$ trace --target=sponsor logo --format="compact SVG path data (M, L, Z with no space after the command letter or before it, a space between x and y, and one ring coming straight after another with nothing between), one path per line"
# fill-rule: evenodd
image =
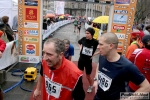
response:
M117 35L118 39L123 39L124 41L125 37L125 34L120 34L116 33L118 34L114 33Z
M113 28L115 30L118 32L121 32L121 30L125 30L125 26L114 25Z
M26 57L24 56L20 58L20 61L23 62L29 62L29 57Z
M118 45L121 46L123 45L123 42L119 41Z
M36 49L35 44L26 44L26 54L29 55L35 55L36 54L35 49L35 47Z
M31 42L38 42L38 38L26 37L24 37L24 41Z
M116 0L116 4L130 4L130 0Z
M19 62L34 63L38 63L40 61L39 56L29 56L23 55L19 55Z
M114 13L121 14L128 14L128 11L126 10L114 10Z
M25 30L24 33L24 35L29 35L38 36L38 30Z
M24 5L29 6L38 6L38 0L25 0Z
M117 50L122 50L122 47L118 47Z
M38 59L36 58L32 58L32 56L29 60L29 61L34 62L38 62Z
M113 22L115 23L122 24L126 24L127 22L127 15L115 14L114 13L114 17Z
M26 8L26 20L32 20L37 21L37 9L33 8Z
M38 23L28 22L24 22L24 28L38 28Z
M128 6L115 6L115 8L117 8L126 9L130 7Z

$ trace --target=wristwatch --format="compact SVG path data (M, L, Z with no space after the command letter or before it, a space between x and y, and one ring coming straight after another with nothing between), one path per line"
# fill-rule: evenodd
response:
M97 81L97 78L94 78L94 81Z

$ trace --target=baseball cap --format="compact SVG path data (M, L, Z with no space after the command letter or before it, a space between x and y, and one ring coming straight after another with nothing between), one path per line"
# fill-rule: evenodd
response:
M147 44L150 40L150 35L145 35L142 39L142 43L145 44Z
M131 34L131 38L141 38L142 40L141 33L142 32L132 32Z

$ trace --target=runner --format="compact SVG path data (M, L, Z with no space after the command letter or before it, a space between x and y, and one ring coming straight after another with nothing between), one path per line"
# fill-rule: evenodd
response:
M81 22L78 18L77 26L78 30L77 34L79 35L80 33L81 26Z
M76 32L77 24L77 19L75 17L74 24L74 32Z
M72 57L73 55L74 57L74 48L72 44L69 43L71 42L67 39L62 40L64 41L65 45L65 53L64 54L65 58L71 61Z
M38 81L37 86L34 92L34 99L43 100L84 100L85 96L84 90L83 89L82 78L81 78L83 74L77 67L75 64L70 61L65 59L64 54L65 50L65 46L64 42L58 39L52 38L53 39L48 39L44 44L43 52L43 56L42 65L39 78ZM37 98L40 96L40 91L42 95L42 99ZM41 87L42 87L42 91L41 92Z
M136 65L141 72L148 80L150 83L150 35L145 35L142 39L142 43L143 43L145 48L141 49L136 49L132 54L129 59L130 61ZM131 82L129 82L130 91L135 91L140 87L138 86L137 86Z
M120 100L120 92L125 92L125 86L126 88L125 82L131 81L137 85L141 86L140 87L136 92L149 92L150 90L150 85L147 80L140 72L135 65L122 56L117 53L118 41L119 43L117 36L113 33L106 33L102 35L101 36L99 40L99 49L100 55L99 60L99 64L97 68L95 79L98 81L94 81L94 85L96 88L98 87L94 100ZM129 99L124 99L127 100L131 100Z
M95 32L93 28L88 28L85 33L86 35L86 37L84 37L78 41L80 49L80 56L78 62L78 68L83 71L84 71L84 66L86 71L86 76L88 80L90 86L89 87L87 91L88 93L92 92L92 86L93 82L90 75L91 75L92 69L92 59L91 59L97 48L98 42L98 41L93 38L93 36Z

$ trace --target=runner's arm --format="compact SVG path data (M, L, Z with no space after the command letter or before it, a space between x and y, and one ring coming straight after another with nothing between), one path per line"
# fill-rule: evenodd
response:
M41 90L42 80L43 72L43 68L41 64L40 76L39 76L36 89L40 91Z
M82 44L78 44L80 51L82 48Z
M40 75L38 79L37 85L36 89L39 91L41 91L42 80L42 76Z
M150 92L150 85L147 79L145 77L145 79L139 86L141 87L134 93L139 92Z
M77 83L75 88L72 93L73 99L76 100L84 100L85 98L85 93L83 88L82 77L80 77Z
M150 91L150 85L146 78L145 79L139 86L141 87L132 94L135 95L135 98L137 94L140 95L140 93L144 92L142 93L146 92L145 93L147 92L148 94ZM132 97L129 96L128 98L124 99L119 99L122 100L133 100L131 98L133 97L131 96ZM141 94L141 96L140 99L142 96ZM144 98L144 95L143 96ZM135 99L134 98L134 100L135 100Z
M96 78L98 79L98 74L99 64L98 62L96 70L95 77Z

